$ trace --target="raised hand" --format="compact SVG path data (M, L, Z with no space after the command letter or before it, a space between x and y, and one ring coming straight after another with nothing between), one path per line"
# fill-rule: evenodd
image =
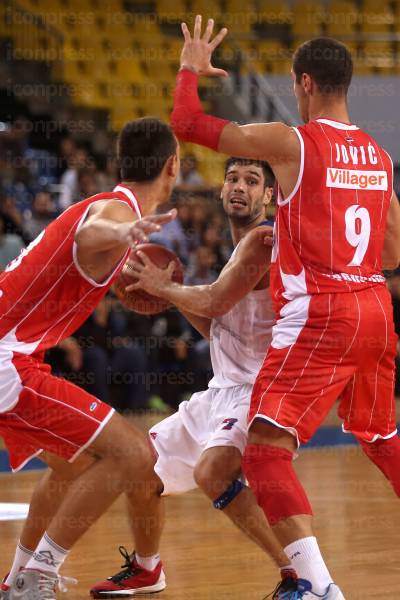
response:
M185 40L181 55L180 62L181 68L188 68L202 75L209 76L221 76L225 77L229 75L225 70L213 67L211 63L212 54L215 49L222 41L226 35L228 30L224 27L211 41L211 37L213 33L214 23L213 19L208 19L206 30L201 38L202 20L201 15L197 15L195 21L193 39L186 23L182 23L181 27Z

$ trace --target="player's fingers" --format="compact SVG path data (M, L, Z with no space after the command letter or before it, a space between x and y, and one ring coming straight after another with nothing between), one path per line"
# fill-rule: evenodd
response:
M144 263L141 262L137 260L133 260L129 262L129 268L136 272L140 272L145 268ZM138 254L137 250L135 253L135 256L139 255Z
M206 42L208 43L211 37L213 31L214 25L214 21L211 17L211 19L208 19L207 26L202 39Z
M272 246L273 244L273 236L267 234L264 238L264 243L265 245Z
M167 269L167 273L170 278L172 278L173 272L174 274L175 266L175 262L173 261L171 261L168 266Z
M136 253L136 254L142 262L143 263L142 268L142 270L144 266L151 266L155 267L156 266L147 255L143 252L139 250Z
M226 28L222 28L218 34L216 36L210 43L210 45L212 49L213 50L220 44L228 32L228 29Z
M194 32L193 39L197 41L198 40L200 39L201 29L202 18L201 15L196 15L194 28Z
M137 283L131 284L125 287L125 291L128 292L138 289L140 289L142 286L141 282L139 280Z
M159 225L167 223L176 218L177 214L177 210L174 208L168 212L157 215L154 215L148 219L151 219L153 223L155 223Z
M206 74L210 76L221 77L227 77L229 76L228 72L222 69L211 67L211 70Z
M192 42L191 41L191 35L187 25L185 22L182 22L181 25L182 32L186 43Z

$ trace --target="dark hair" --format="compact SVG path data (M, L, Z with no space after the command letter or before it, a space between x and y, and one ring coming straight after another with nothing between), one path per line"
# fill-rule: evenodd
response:
M293 69L296 78L296 82L300 83L302 75L306 72L316 83L320 92L325 95L332 94L346 94L352 79L353 69L353 63L351 53L345 45L335 39L324 37L309 40L298 47L293 56Z
M122 181L152 181L160 174L168 158L176 154L177 142L172 130L168 124L155 117L145 117L126 123L120 133L118 139L118 160Z
M275 183L275 177L269 164L265 161L258 160L254 159L248 159L237 157L229 157L225 164L225 178L226 178L228 171L233 164L246 165L252 165L257 166L261 168L264 176L264 187L274 187Z

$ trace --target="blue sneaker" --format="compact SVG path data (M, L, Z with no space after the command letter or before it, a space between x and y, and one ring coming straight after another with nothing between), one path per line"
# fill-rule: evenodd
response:
M333 583L329 585L325 593L321 595L316 593L312 591L312 587L310 582L306 580L300 579L297 582L298 591L303 595L297 597L307 600L317 599L324 600L346 600L343 594L337 585ZM297 599L296 595L293 597Z

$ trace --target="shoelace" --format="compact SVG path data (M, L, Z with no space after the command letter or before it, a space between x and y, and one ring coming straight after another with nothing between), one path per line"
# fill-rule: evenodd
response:
M58 589L63 593L67 592L68 590L68 585L77 585L79 581L75 578L59 575L58 578Z
M38 583L38 587L40 591L41 600L56 600L56 589L58 578L53 576L48 576L44 573L41 573Z
M67 585L76 585L78 582L78 580L74 578L60 575L56 577L47 576L45 573L41 573L39 581L39 587L41 594L41 600L57 600L55 595L56 587L62 592L64 593L68 591Z
M273 591L262 600L266 600L269 598L279 600L303 600L305 592L297 590L296 580L290 577L287 577L280 582Z
M120 546L119 551L122 557L125 559L125 563L121 567L123 570L107 579L113 582L118 584L130 577L133 576L139 572L138 568L132 566L132 560L127 550L124 546Z

